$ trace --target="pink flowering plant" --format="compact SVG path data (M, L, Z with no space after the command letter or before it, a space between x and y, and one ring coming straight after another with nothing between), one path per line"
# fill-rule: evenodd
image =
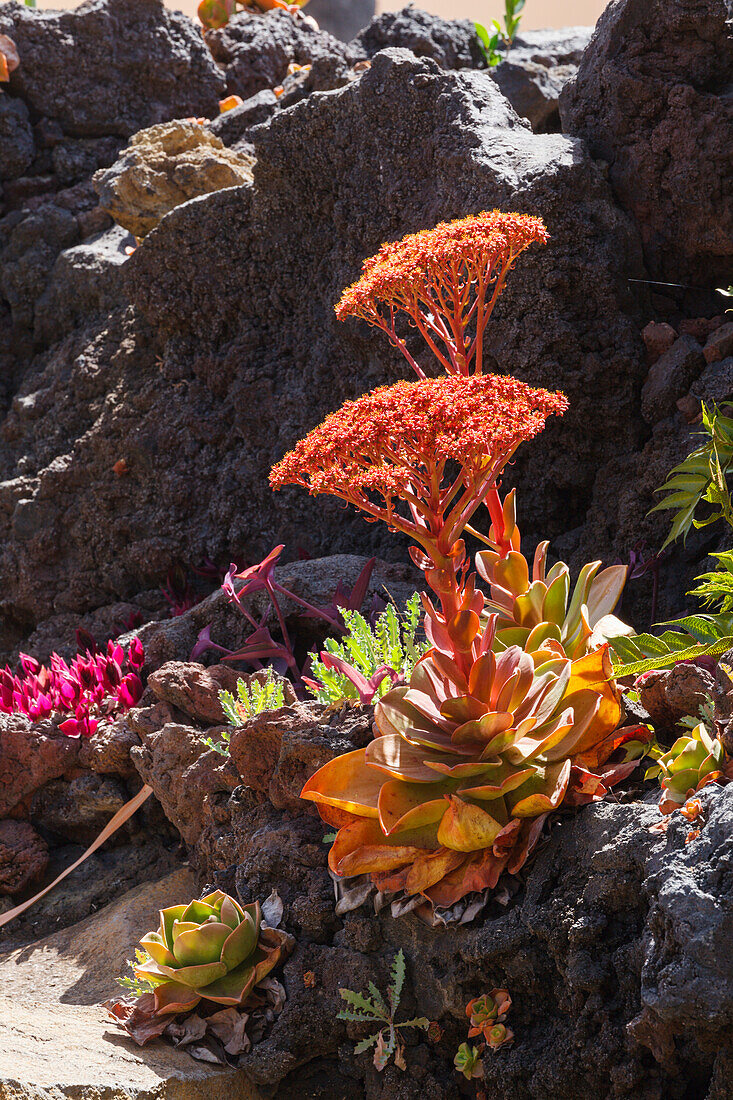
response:
M117 642L109 641L105 652L79 654L69 663L54 652L46 666L26 654L20 654L21 673L14 674L8 666L0 673L0 713L25 715L33 721L68 714L58 727L67 736L90 738L96 733L100 720L114 718L136 704L144 691L140 677L144 656L143 645L136 637L131 643L127 652Z

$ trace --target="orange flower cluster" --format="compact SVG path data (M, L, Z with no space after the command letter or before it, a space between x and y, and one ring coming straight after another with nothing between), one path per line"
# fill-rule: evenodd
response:
M448 373L470 374L472 364L476 374L481 372L483 332L516 258L533 243L545 244L550 237L540 217L492 211L437 225L432 229L405 236L402 240L383 245L374 257L364 261L361 278L345 291L335 309L339 320L355 315L384 330L421 377L425 375L395 330L396 313L406 312Z
M386 498L422 488L427 495L437 489L445 463L452 459L461 465L463 484L484 482L490 471L495 478L520 442L541 433L548 415L563 413L568 405L565 396L529 386L514 378L488 375L480 377L444 377L381 387L341 407L304 438L271 470L270 483L276 490L287 484L300 484L313 494L330 493L365 508L365 493L376 493Z

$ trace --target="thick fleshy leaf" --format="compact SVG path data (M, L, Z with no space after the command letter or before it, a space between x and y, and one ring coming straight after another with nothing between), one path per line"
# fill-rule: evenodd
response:
M426 854L421 854L407 870L404 886L405 892L411 896L425 891L440 881L447 874L463 863L465 858L463 853L444 848L440 848L437 852Z
M521 786L534 772L534 768L522 768L516 769L506 766L503 770L504 774L498 777L495 782L481 785L462 787L461 793L480 800L493 800L499 798Z
M155 932L151 932L141 938L140 944L156 962L162 965L175 966L176 962L175 956L168 949L160 933Z
M249 913L246 913L238 927L231 932L223 947L220 960L225 963L228 969L235 969L251 955L256 945L259 930Z
M545 622L560 625L564 622L570 585L570 575L568 567L564 566L563 570L548 587L543 601L542 616Z
M237 902L227 894L221 904L220 915L221 921L233 929L237 927L243 917L243 911Z
M162 965L159 969L171 979L196 989L226 974L226 965L220 962L212 962L175 968L170 968Z
M207 1000L226 1005L239 1005L244 1001L251 991L255 983L256 977L255 966L249 963L244 963L218 979L210 983L199 991L201 997Z
M210 905L219 916L222 903L227 896L223 891L218 889L200 899L200 904Z
M494 819L489 813L477 806L472 805L455 796L448 796L447 800L449 804L443 817L438 832L438 840L440 844L455 851L468 852L490 847L494 840L501 830L502 824Z
M414 745L398 735L388 734L369 742L365 751L365 760L368 765L391 777L408 781L432 783L436 781L435 771L426 765L425 760L429 758L441 759L440 755L428 753L424 747Z
M439 847L435 828L411 831L408 835L411 841L416 835L427 842L420 846L413 843L390 842L376 820L361 819L341 828L329 852L329 865L334 874L349 875L393 870L411 863L420 855L422 849L434 850ZM432 832L432 843L427 837Z
M538 769L533 777L517 790L508 796L512 816L520 818L534 817L557 808L561 803L567 790L571 768L571 760L566 760L562 765L550 765L544 769Z
M446 807L443 795L455 788L455 782L446 781L440 776L434 773L436 783L429 787L422 784L412 784L393 779L384 781L379 798L379 820L383 830L388 835L440 822Z
M156 1015L173 1015L189 1011L199 1003L200 997L198 992L183 984L176 981L171 981L157 986L154 991Z
M184 932L196 930L199 926L198 922L186 921L179 921L177 920L173 922L172 931L172 935L173 947L175 947L175 943L179 935L180 935Z
M480 629L480 617L472 610L463 610L454 615L447 625L447 629L454 646L462 652L468 652Z
M219 962L222 949L231 932L228 926L220 922L212 922L203 924L191 930L181 933L175 940L173 953L179 966L185 967L202 964Z
M440 716L456 723L461 724L481 718L486 709L485 704L469 695L446 700L440 707Z
M172 951L173 947L173 926L174 922L179 921L186 909L186 905L181 904L160 911L160 933L169 950Z
M191 922L199 924L205 921L210 917L218 917L218 910L216 905L208 903L204 901L192 900L186 908L181 918L181 922Z
M317 771L307 782L301 792L301 798L335 806L363 816L376 819L378 815L377 807L379 792L384 779L380 772L367 766L364 749L359 749L334 758Z
M489 703L494 678L496 673L496 658L493 653L489 652L478 658L472 665L468 681L469 693L475 698L485 704Z
M628 576L628 567L623 565L615 565L607 568L597 575L592 582L585 602L587 607L590 625L594 627L600 619L613 611L620 598Z
M516 551L510 551L506 557L495 562L493 573L495 580L500 586L516 595L526 594L530 586L529 571L528 564L523 554Z
M467 722L455 730L452 738L453 744L457 747L471 743L481 746L486 746L496 740L498 735L504 735L507 731L512 729L514 717L511 713L489 711L480 720ZM498 749L494 751L502 751Z
M598 710L591 725L574 749L575 753L581 753L592 747L597 741L604 738L618 727L621 715L620 698L613 679L613 673L608 644L573 662L571 675L563 702L563 706L573 706L573 693L586 689L596 692L600 700Z

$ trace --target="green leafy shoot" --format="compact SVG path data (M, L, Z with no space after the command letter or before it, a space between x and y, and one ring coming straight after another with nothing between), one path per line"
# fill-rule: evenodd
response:
M454 1065L456 1070L468 1080L483 1078L484 1070L480 1049L474 1045L464 1042L459 1047L454 1059Z
M135 950L136 960L136 964L127 959L127 966L133 973L132 978L126 976L115 978L114 981L125 989L133 993L136 997L149 993L153 993L155 989L155 985L145 979L141 979L134 974L134 970L135 965L141 967L153 961L148 953L137 948Z
M364 700L364 694L372 693L372 698L380 698L397 682L408 680L416 663L428 648L427 643L415 641L421 615L421 602L419 593L415 593L407 602L405 613L400 616L392 603L378 615L373 629L359 612L346 609L341 609L347 628L347 634L340 642L330 638L326 640L321 655L311 654L311 677L305 680L308 689L320 703L335 704L348 700ZM336 663L349 670L345 672L335 667Z
M733 550L710 555L718 560L719 564L714 570L702 574L696 578L699 583L697 587L692 589L689 594L696 596L700 599L704 607L714 608L721 612L725 613L733 611Z
M231 726L238 727L251 718L266 711L277 710L284 705L284 686L282 682L274 679L273 669L267 668L262 679L253 679L248 683L240 677L237 683L237 699L232 692L223 690L219 692L219 701L226 717ZM230 734L228 730L221 730L221 741L216 742L211 738L206 738L205 742L209 748L224 756L228 755L229 750Z
M525 0L505 0L504 26L497 20L492 20L491 32L483 25L479 23L474 24L479 43L488 66L493 67L499 64L503 59L502 51L508 50L511 46L516 35L521 19L521 12L525 5Z
M374 1033L359 1042L354 1049L354 1054L361 1054L374 1047L374 1065L380 1073L386 1066L393 1054L397 1068L405 1070L404 1047L399 1034L400 1030L410 1027L428 1030L429 1020L423 1016L397 1023L395 1017L399 1006L406 973L404 954L401 948L394 958L386 1000L371 980L368 986L370 996L347 989L340 989L340 995L348 1007L338 1013L337 1018L348 1022L376 1024L382 1025Z
M658 491L667 495L649 511L675 510L672 525L662 550L681 537L684 542L692 526L700 528L723 519L733 528L733 508L726 478L733 467L733 419L724 415L715 404L709 407L702 405L702 432L705 442L672 470L666 482ZM694 518L697 508L703 502L711 505L714 511L700 520Z
M733 647L733 615L700 615L691 615L658 625L674 627L658 636L647 633L626 637L616 637L609 639L615 677L636 676L649 671L665 668L681 660L693 660L705 655L718 656Z

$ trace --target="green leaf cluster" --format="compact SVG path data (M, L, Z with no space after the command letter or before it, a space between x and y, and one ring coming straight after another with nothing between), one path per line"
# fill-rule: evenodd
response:
M491 32L483 25L479 23L474 24L479 43L487 63L491 67L498 65L503 59L502 51L510 47L516 35L521 19L521 12L525 5L525 0L505 0L504 26L497 20L492 20Z
M726 477L733 468L733 419L724 415L716 405L709 407L702 405L702 435L704 442L681 463L673 468L666 482L658 492L667 494L650 511L675 510L671 528L662 550L680 537L685 541L691 527L701 528L723 519L733 528L733 508ZM701 520L694 517L697 507L704 502L710 504L714 510Z
M282 681L275 680L272 668L267 667L261 679L253 679L248 683L240 677L237 682L237 699L232 692L223 690L219 692L219 701L226 717L231 726L240 726L250 718L265 711L276 710L284 705L284 687ZM220 741L216 742L211 738L206 738L205 742L209 748L224 756L228 755L229 750L230 732L222 729Z
M658 625L673 627L658 636L647 633L626 637L609 638L615 674L616 678L640 674L657 669L661 669L679 661L696 659L704 655L719 656L733 647L733 615L712 615L698 614L685 617Z
M370 996L347 989L339 989L340 995L349 1007L338 1012L337 1019L357 1023L377 1023L382 1025L379 1029L356 1045L353 1053L360 1054L375 1046L374 1064L379 1071L384 1070L393 1054L400 1068L404 1068L399 1031L410 1026L426 1031L430 1024L426 1017L418 1017L398 1023L394 1019L399 1006L406 973L404 954L401 948L394 958L386 1000L373 982L369 982L368 988Z
M383 666L389 666L401 679L408 680L416 663L428 648L428 643L415 641L421 615L421 597L417 592L407 601L404 615L400 615L392 604L378 615L373 629L358 611L340 609L347 627L347 633L341 642L329 637L324 644L324 650L344 660L368 680ZM345 674L335 669L328 669L316 654L311 654L311 676L317 687L306 685L319 702L329 704L358 699L358 690ZM376 699L382 696L394 685L389 677L385 677L375 692Z
M139 977L135 973L135 966L143 966L153 961L148 953L137 948L135 950L136 961L134 964L132 960L127 960L127 966L133 973L133 977L119 977L114 979L115 982L138 997L148 993L154 993L155 985L147 980Z

